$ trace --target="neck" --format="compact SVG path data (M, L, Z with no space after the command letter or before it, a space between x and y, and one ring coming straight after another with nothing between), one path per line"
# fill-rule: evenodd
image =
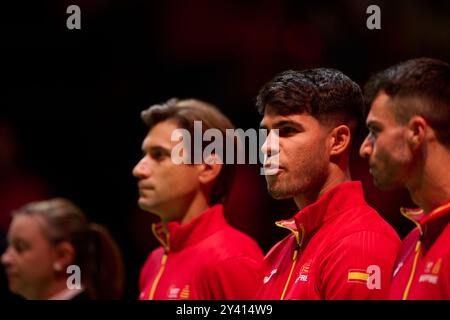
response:
M417 174L411 180L407 185L408 190L414 203L420 207L425 212L423 213L428 214L438 207L450 200L450 172L444 164L450 162L450 153L440 144L432 148L429 148L429 153L421 168L416 169Z
M180 221L181 225L187 224L193 219L201 214L208 209L208 200L202 192L197 192L184 206L180 206L181 210L177 217L181 217ZM163 227L170 221L166 221L162 221Z
M302 193L294 197L294 200L298 208L301 209L317 201L326 193L338 185L342 183L347 181L351 181L350 173L348 166L344 169L332 163L330 169L330 173L322 184L318 187L313 189L317 190L311 193Z
M181 221L181 225L187 224L188 223L193 219L201 214L208 209L208 202L206 198L207 197L204 197L202 193L198 193L199 196L194 198L194 199L189 207Z

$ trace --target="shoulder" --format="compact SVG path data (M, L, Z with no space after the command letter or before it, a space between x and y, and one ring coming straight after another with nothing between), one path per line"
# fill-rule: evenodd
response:
M225 227L212 234L203 240L201 245L203 249L208 251L212 256L216 256L220 260L224 260L236 257L245 257L258 260L262 260L262 252L256 241L248 235L240 231L229 225L226 225Z
M339 233L339 238L346 238L350 241L352 237L357 237L363 235L370 235L375 238L384 239L389 242L400 243L400 238L395 230L388 222L384 220L378 212L367 204L364 204L348 210L337 219L334 223L338 224Z
M327 240L328 244L323 253L324 256L337 255L345 255L351 258L352 256L367 257L375 257L390 256L395 256L401 245L401 241L398 235L392 226L387 223L375 210L366 204L349 209L332 222L333 226L329 226L322 231L328 235L329 239ZM335 232L329 232L330 227Z
M371 230L359 230L348 233L340 239L334 239L329 244L319 255L319 259L321 267L327 269L364 269L371 265L377 265L389 273L398 253L401 243L400 239L386 234Z

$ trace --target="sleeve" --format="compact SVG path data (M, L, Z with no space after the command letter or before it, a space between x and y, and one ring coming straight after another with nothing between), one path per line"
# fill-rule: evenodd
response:
M259 284L261 262L245 256L226 259L208 268L202 278L200 286L201 290L201 299L228 300L246 300L255 299Z
M351 234L340 240L325 253L320 270L319 290L324 299L349 299L353 300L362 299L387 299L390 285L392 271L397 251L400 245L400 240L378 233L370 231L362 231Z

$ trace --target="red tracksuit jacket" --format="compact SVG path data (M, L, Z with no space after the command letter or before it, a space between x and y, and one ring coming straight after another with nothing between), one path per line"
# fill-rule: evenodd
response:
M422 210L418 209L413 210L403 209L402 213L415 222L416 226L404 240L396 260L389 299L450 299L450 202L437 208L429 214L425 216Z
M248 236L230 226L224 218L222 205L215 205L185 225L181 226L176 222L167 223L167 230L163 230L160 224L151 226L155 235L162 245L151 253L141 271L140 280L140 299L191 299L253 299L256 293L263 255L257 243Z
M379 216L377 212L366 204L360 182L346 182L337 186L325 194L316 202L304 208L291 219L275 223L291 231L291 234L275 245L264 259L262 286L258 294L258 299L384 299L388 297L389 288L393 265L397 251L400 245L400 239L392 227Z

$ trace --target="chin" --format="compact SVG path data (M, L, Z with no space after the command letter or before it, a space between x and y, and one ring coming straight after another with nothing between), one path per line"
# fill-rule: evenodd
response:
M152 204L149 204L148 200L144 199L139 199L138 204L141 209L147 211L152 211L150 210L154 207L150 205Z
M14 295L19 295L23 297L24 297L24 295L21 291L19 286L16 284L10 282L8 286L11 293L16 294Z
M287 199L292 197L291 195L284 191L276 188L270 188L269 185L267 189L272 198L273 198L277 200L282 200Z
M151 214L156 216L161 217L161 211L162 211L161 207L155 204L150 204L147 202L142 202L144 203L139 202L139 207L143 210L150 213Z

